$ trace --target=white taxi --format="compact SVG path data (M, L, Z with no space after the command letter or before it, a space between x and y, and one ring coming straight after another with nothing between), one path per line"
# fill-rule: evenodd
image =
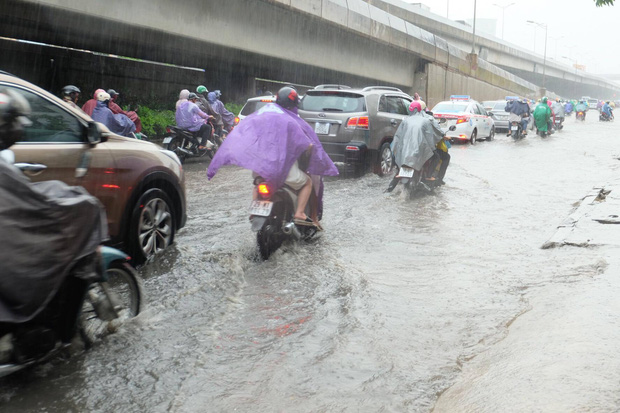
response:
M488 113L479 102L472 100L468 95L452 95L449 101L443 101L434 106L432 110L433 115L449 138L454 141L469 141L472 145L479 139L493 140L495 133L495 125L493 120ZM453 124L456 130L448 130Z

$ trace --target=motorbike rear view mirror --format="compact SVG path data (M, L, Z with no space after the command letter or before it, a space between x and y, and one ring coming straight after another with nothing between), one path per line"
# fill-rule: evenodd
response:
M92 121L88 123L88 124L86 133L88 142L91 145L95 145L101 142L102 138L101 133L96 123L97 122Z

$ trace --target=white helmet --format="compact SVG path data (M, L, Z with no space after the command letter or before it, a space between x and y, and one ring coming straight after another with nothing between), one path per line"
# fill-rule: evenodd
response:
M111 99L111 95L104 91L101 91L96 95L97 101L105 102Z

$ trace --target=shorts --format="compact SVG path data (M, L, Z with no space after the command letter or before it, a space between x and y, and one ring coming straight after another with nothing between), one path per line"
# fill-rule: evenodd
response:
M296 190L300 190L306 183L309 178L310 177L299 168L297 160L291 168L285 181L285 184Z

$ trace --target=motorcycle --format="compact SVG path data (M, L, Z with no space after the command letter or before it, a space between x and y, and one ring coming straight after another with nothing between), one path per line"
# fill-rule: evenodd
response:
M576 114L576 120L585 121L585 112L583 111L577 111Z
M399 171L388 186L387 192L391 192L400 182L403 186L410 199L420 194L429 194L438 186L444 184L439 180L434 178L435 172L440 170L443 160L440 158L435 162L437 154L433 157L429 158L419 171L406 165L401 165ZM457 130L455 125L449 127L449 131Z
M0 325L0 378L31 366L45 362L61 352L70 348L75 337L79 335L85 348L89 348L95 341L126 320L135 317L141 310L143 297L141 281L129 263L130 257L115 248L102 246L100 252L100 278L84 288L84 281L69 274L61 287L44 309L33 319L25 323Z
M564 117L562 117L556 116L554 120L554 128L559 131L563 129L563 127Z
M612 116L607 115L605 112L601 111L599 115L599 121L608 122L613 122L614 120L613 114Z
M206 149L200 149L200 140L190 131L185 130L176 126L170 125L167 128L167 134L162 143L165 149L175 152L181 162L183 163L187 157L199 157L208 156L211 160L222 142L222 138L219 135L212 132L211 140L211 145L207 145Z
M526 136L522 128L521 123L521 122L516 121L512 121L510 127L512 139L516 141L522 139Z
M278 189L273 188L259 176L254 179L255 190L258 195L257 199L252 201L249 211L252 230L257 232L257 244L261 258L267 260L287 239L308 241L314 237L320 229L316 226L296 225L294 221L294 214L297 207L298 197L298 192L286 185ZM306 214L312 217L311 205L314 201L318 204L314 190L306 208ZM322 216L322 208L318 207L318 221Z

